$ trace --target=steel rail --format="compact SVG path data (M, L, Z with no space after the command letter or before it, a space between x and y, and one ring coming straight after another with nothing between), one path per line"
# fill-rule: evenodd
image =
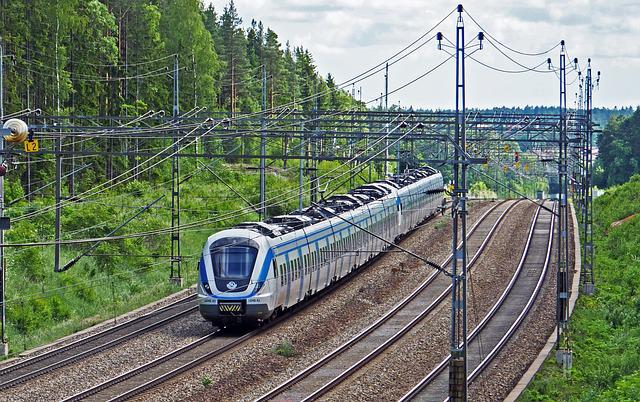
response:
M67 401L75 401L95 396L101 392L139 375L144 375L148 370L179 357L197 348L202 347L202 353L196 353L197 357L180 366L176 367L126 390L111 398L100 398L111 400L125 400L141 393L167 380L185 372L200 364L237 346L261 332L277 324L284 316L279 319L271 322L218 348L207 347L209 341L217 340L221 330L216 331L181 348L175 350L150 362L81 392L64 400ZM320 298L314 297L294 307L289 313L299 312L311 305ZM325 295L330 294L343 286L348 281L340 280L337 284L318 293ZM356 275L379 258L380 254L349 274L343 279ZM401 237L407 236L428 221L438 216L434 214L427 217L415 227Z
M505 289L490 311L485 316L469 335L467 339L467 343L471 343L483 330L495 315L499 308L503 305L521 274L522 269L529 254L530 249L536 226L540 217L541 208L539 206L530 227L528 238L516 271ZM425 390L443 371L447 366L450 360L450 356L447 356L425 377L398 401L403 402L409 401L422 394ZM545 256L545 262L539 279L527 303L528 308L518 316L523 318L529 310L541 288L550 258L553 234L554 216L551 215L549 234L547 244L547 252ZM497 351L494 352L495 346L491 352L495 355ZM475 374L474 378L479 373L474 370Z
M132 320L122 323L47 352L18 362L12 365L0 369L0 375L3 381L0 385L0 391L25 382L52 371L114 347L121 343L157 328L195 311L197 306L188 307L189 302L197 300L195 295L190 295L170 304L145 314ZM135 328L144 322L162 315L174 309L180 309L182 306L187 308L144 326ZM127 330L129 327L134 330L110 340L108 338L113 335ZM99 342L104 339L104 343Z
M352 347L392 318L407 305L418 297L437 277L438 273L434 272L409 295L376 321L353 338L337 348L291 378L254 401L267 401L281 394L344 352ZM328 383L303 400L309 400L319 397L367 363L391 344L386 342ZM473 258L472 263L476 261L504 216L515 206L516 202L503 211L490 229ZM468 238L472 236L489 215L507 201L503 201L493 207L483 214L469 231ZM433 307L443 300L448 293L449 287L425 310L431 311ZM401 330L401 336L420 321L424 316L419 319L415 318ZM444 266L450 262L452 255L450 254L441 265ZM391 339L398 339L395 334ZM384 344L388 345L381 349Z

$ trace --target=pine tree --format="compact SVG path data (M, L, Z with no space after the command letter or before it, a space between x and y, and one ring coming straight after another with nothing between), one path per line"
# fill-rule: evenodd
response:
M185 0L180 2L165 0L161 2L160 31L167 53L178 55L179 71L180 105L182 110L189 110L196 106L206 106L213 110L216 106L216 99L219 88L215 83L219 73L220 67L218 56L214 48L213 40L210 33L205 27L199 0ZM170 74L173 78L173 65Z

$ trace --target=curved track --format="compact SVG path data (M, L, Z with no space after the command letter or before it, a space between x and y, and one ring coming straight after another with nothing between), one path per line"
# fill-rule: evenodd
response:
M257 399L259 401L274 400L310 400L318 398L339 384L393 344L420 322L448 296L451 285L449 277L435 273L427 278L416 290L377 321L352 339L293 377ZM473 257L470 262L470 266L474 264L498 226L517 201L499 203L482 216L469 232L468 239L468 250ZM450 255L441 265L445 265L451 260Z
M196 311L196 295L190 295L164 307L134 319L104 330L95 334L79 339L71 343L39 355L19 361L13 364L0 369L0 390L2 390L33 379L39 376L81 360L114 347L124 342L167 324Z
M468 336L468 345L467 353L469 376L469 384L484 370L513 335L532 307L538 294L542 287L547 273L551 255L554 221L552 213L542 208L538 208L535 218L531 226L526 246L516 272L503 293L496 303L474 330ZM448 368L450 357L447 357L409 392L401 398L402 402L412 400L440 402L447 399L448 389Z
M141 393L171 378L183 373L204 362L239 345L257 334L278 323L285 315L275 321L267 324L258 329L241 336L228 336L220 329L192 343L150 362L70 397L65 401L90 400L125 400ZM292 312L302 310L318 299L314 297L298 305ZM337 286L332 287L321 293L325 294L330 293L341 287L340 281ZM364 266L348 275L349 277L362 271ZM434 217L428 217L420 226ZM375 257L365 265L375 262ZM414 231L417 227L410 231L407 235Z
M215 329L212 333L161 357L70 397L65 401L90 400L125 400L139 394L216 356L229 350L278 323L284 316L244 335L238 336L226 336L222 329ZM317 300L317 296L297 305L294 309L290 310L291 313L298 312L305 308ZM347 281L341 280L335 285L319 293L325 295L338 289ZM368 265L377 261L377 256L358 269L349 274L345 278L350 277L362 271ZM435 216L429 216L423 222L401 237L406 237Z

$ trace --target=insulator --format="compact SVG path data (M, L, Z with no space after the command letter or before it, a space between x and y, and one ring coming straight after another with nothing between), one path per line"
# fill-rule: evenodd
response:
M24 142L27 138L29 131L27 124L23 120L13 118L6 121L3 126L4 129L9 129L11 132L11 134L3 136L7 142L16 143Z

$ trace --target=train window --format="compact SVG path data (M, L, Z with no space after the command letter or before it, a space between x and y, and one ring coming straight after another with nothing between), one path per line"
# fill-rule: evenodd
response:
M297 259L294 259L292 265L292 281L295 281L297 278Z
M250 276L258 254L258 249L253 247L245 246L225 246L221 247L216 247L211 254L214 269L214 273L218 278L225 279L230 279L247 278Z
M298 258L296 259L296 263L295 278L296 280L300 278L300 258Z
M273 259L272 262L273 272L274 278L277 278L278 274L277 276L277 264L275 259Z

